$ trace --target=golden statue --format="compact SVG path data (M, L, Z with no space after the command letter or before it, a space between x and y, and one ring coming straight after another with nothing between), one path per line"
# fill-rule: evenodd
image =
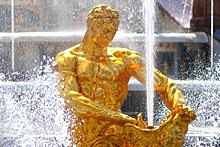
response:
M81 43L66 50L59 53L56 57L56 61L55 70L58 71L59 83L57 87L65 101L65 105L70 115L70 122L69 129L71 137L72 146L75 145L85 147L138 147L153 146L157 147L162 146L182 146L184 142L184 136L188 129L188 124L195 119L196 116L194 111L187 107L183 95L181 91L172 80L168 78L156 69L154 71L155 74L154 79L155 90L158 92L168 108L171 112L166 119L162 121L158 128L149 129L143 120L141 114L137 115L137 119L129 116L122 113L120 109L125 99L128 89L128 84L129 80L132 76L144 84L146 83L145 74L145 61L141 55L137 52L132 50L122 48L108 47L113 38L118 28L119 22L119 13L108 6L102 5L97 5L89 12L87 20L87 30Z

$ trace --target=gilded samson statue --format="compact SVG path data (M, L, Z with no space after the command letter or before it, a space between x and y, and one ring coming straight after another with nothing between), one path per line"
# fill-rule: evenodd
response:
M182 146L184 142L184 137L188 129L188 124L196 118L196 113L186 105L182 92L172 80L168 78L155 68L154 84L155 89L160 95L161 98L171 112L161 123L158 128L150 129L143 120L141 114L137 115L137 119L122 113L120 109L125 99L128 89L129 78L133 77L140 81L142 84L146 84L146 78L145 61L142 56L138 52L128 49L109 46L118 29L119 21L119 12L108 6L102 5L97 5L89 12L87 20L87 30L81 43L57 54L56 59L56 64L54 68L58 73L59 82L57 87L61 95L65 101L65 108L69 111L70 119L69 131L71 135L71 146L75 145L85 147L143 147L147 146L158 147L162 146L169 147L175 147Z

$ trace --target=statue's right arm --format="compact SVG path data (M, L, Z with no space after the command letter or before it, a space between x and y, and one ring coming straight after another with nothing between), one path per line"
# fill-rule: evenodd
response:
M95 117L101 120L111 121L115 123L136 123L136 119L124 114L114 111L112 111L102 106L98 103L84 96L80 93L80 89L78 84L76 72L77 62L78 59L77 56L67 51L63 51L65 52L60 52L56 57L55 62L56 60L56 65L54 66L54 70L58 72L58 83L57 88L59 91L62 97L64 98L66 107L69 111L77 115L87 118Z

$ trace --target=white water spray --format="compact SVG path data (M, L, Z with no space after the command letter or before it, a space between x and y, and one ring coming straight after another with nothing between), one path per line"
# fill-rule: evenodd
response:
M11 65L13 72L14 70L15 64L14 66L15 62L15 58L14 47L14 36L11 36ZM14 0L11 0L11 32L14 33Z
M214 48L213 50L214 44L214 0L211 0L211 22L210 20L211 25L210 23L211 29L211 44L210 42L211 50L211 67L212 69L213 65L214 60L213 62L214 54Z
M154 51L154 12L154 0L145 0L144 3L144 11L145 9L144 15L146 31L146 43L145 55L147 63L146 65L147 73L147 80L146 84L147 90L147 108L148 122L148 126L151 127L153 126L153 113L154 95L154 83L153 85L154 79L154 57L153 59Z
M182 14L180 22L183 23L186 9L187 5L186 1L184 1L184 5Z

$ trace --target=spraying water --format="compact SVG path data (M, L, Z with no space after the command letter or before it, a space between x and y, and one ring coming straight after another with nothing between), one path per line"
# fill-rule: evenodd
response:
M215 1L211 0L211 19L210 23L212 24L210 24L211 28L211 40L210 44L211 48L211 67L213 67L213 61L214 53L213 55L214 50L213 46L214 42L214 2Z
M154 51L154 12L154 0L145 0L144 5L145 15L144 15L146 31L146 48L145 55L147 62L146 66L147 72L147 87L147 108L148 122L148 126L151 127L153 126L153 113L154 95L154 84L153 86L154 78L154 57L153 59Z
M12 53L11 57L12 55L11 60L12 64L11 62L12 70L14 71L15 64L14 66L15 62L15 60L14 55L15 57L14 46L14 36L12 36L11 39L11 53L12 51L11 55ZM14 0L11 0L11 30L13 34L14 32Z
M181 21L182 24L184 20L185 10L186 12L187 3L188 2L184 1L184 5L182 14L181 18L180 22Z

